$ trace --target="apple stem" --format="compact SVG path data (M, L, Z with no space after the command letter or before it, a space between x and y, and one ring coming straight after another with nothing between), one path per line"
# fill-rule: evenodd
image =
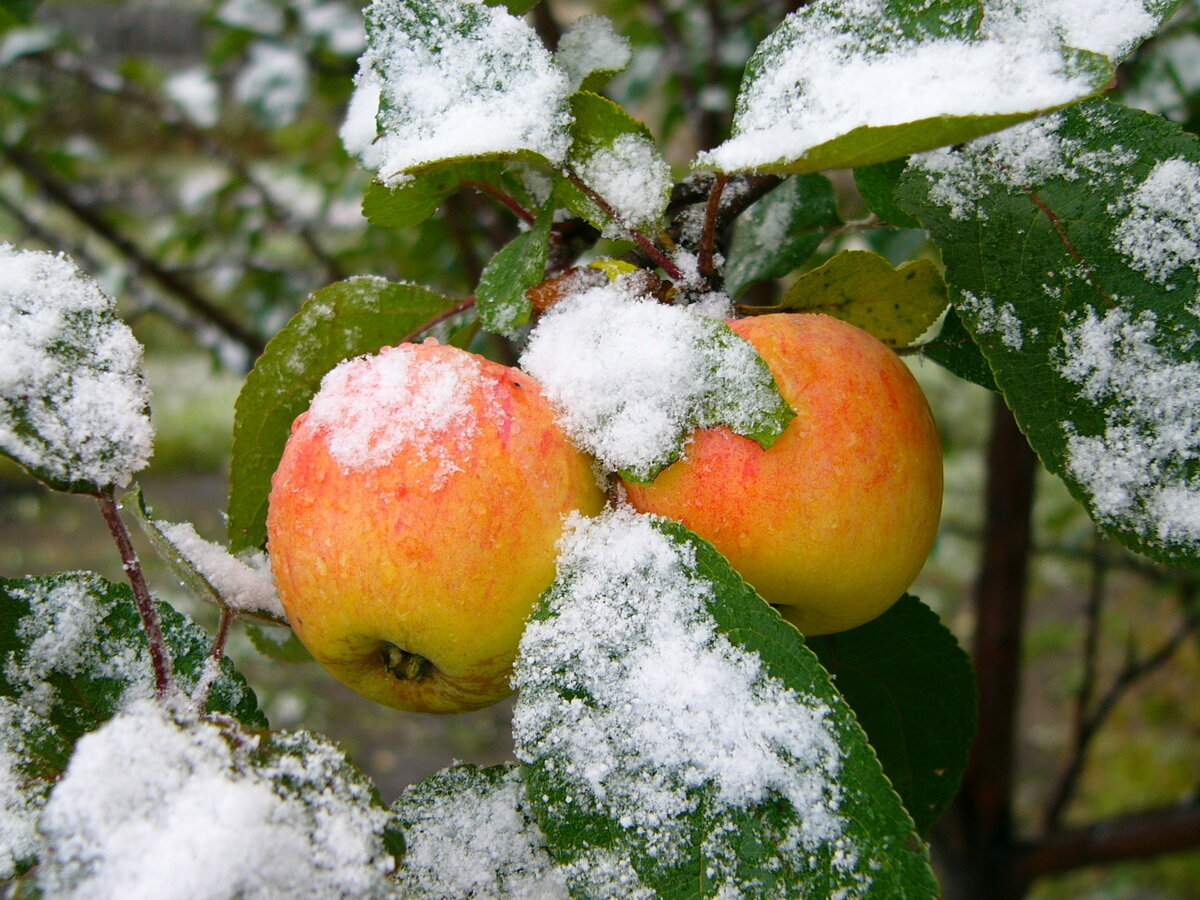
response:
M426 658L402 649L396 645L388 643L381 648L381 655L384 667L398 679L404 681L420 681L429 675L433 669L432 663Z

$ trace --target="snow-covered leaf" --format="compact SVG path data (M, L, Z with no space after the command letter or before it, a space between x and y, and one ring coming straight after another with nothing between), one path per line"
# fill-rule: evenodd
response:
M147 641L130 589L87 572L17 579L0 579L0 696L6 696L50 720L65 738L74 740L138 699L154 696L155 685ZM178 689L190 694L204 676L211 643L209 634L165 603L158 603L159 614ZM256 727L266 727L253 692L226 657L208 692L206 709L230 715Z
M790 15L758 48L749 62L738 98L731 139L700 157L700 165L724 171L812 172L827 168L864 166L975 138L1100 92L1111 80L1114 64L1154 31L1176 2L1157 0L841 0L819 0Z
M1047 468L1061 476L1101 526L1138 551L1177 565L1200 565L1200 365L1195 352L1200 318L1200 140L1158 117L1097 99L970 145L960 152L942 151L916 158L897 195L941 244L953 304L983 352L1010 407Z
M261 547L266 541L266 511L271 477L283 452L294 419L307 408L324 375L345 358L372 352L412 337L419 329L451 306L451 301L420 286L392 283L377 277L357 277L328 286L310 296L297 315L273 338L243 385L236 404L228 513L228 530L232 552Z
M37 828L37 821L53 785L65 769L70 755L70 745L47 719L6 697L0 696L0 881L6 881L21 873L34 863L42 850L42 838Z
M492 332L503 334L511 332L528 321L532 313L532 304L526 297L525 291L544 280L549 250L549 239L555 206L550 201L539 215L533 227L521 233L497 253L484 268L476 291L477 308L481 325Z
M803 175L789 178L752 205L737 219L728 251L724 274L727 291L734 297L745 287L753 282L781 277L795 270L817 249L826 233L842 223L837 211L837 200L832 183L822 175Z
M670 168L657 149L649 130L615 103L596 94L581 91L571 96L573 142L568 157L568 165L587 190L569 181L560 184L558 190L563 201L571 211L592 223L610 238L624 237L628 228L651 230L658 226L669 199L672 183Z
M401 184L412 171L448 160L523 159L562 163L570 143L569 81L530 26L504 9L486 5L480 0L375 0L365 11L369 47L359 61L356 120L365 119L375 104L378 132L373 153L383 183ZM356 130L355 147L370 144Z
M633 56L629 40L616 33L610 20L601 15L584 15L572 22L562 35L555 54L555 60L567 74L571 91L585 90L596 92L613 75L625 69Z
M646 482L679 457L693 428L725 425L767 447L780 435L794 414L782 398L767 366L750 344L735 334L724 322L680 307L665 305L640 291L636 274L565 297L538 321L521 358L521 365L540 382L572 440L597 458L603 466L631 480Z
M928 259L912 260L895 269L884 257L871 251L849 250L837 254L821 266L801 276L788 288L782 303L783 311L826 313L860 327L894 348L907 347L929 330L945 310L947 302L946 287L937 266Z
M142 366L142 349L128 327L117 318L115 304L67 258L40 251L21 251L0 243L0 388L0 450L52 487L64 491L94 493L125 485L146 465L152 452L153 430L149 417L149 395Z
M227 721L221 724L148 700L137 702L79 741L65 774L53 790L40 822L46 848L35 881L46 897L136 897L241 898L259 900L282 897L398 898L390 875L402 846L400 835L372 785L327 738L305 732L254 735Z
M172 523L154 519L145 505L141 491L138 487L123 498L128 508L132 509L139 523L154 549L180 580L200 598L230 609L240 614L267 620L276 623L286 623L286 614L280 602L266 553L249 547L235 556L220 545L200 537L191 523Z
M537 898L541 900L567 900L566 880L547 849L545 839L529 809L524 779L516 765L506 764L483 769L470 765L456 765L441 771L408 788L391 808L405 831L406 851L398 879L412 900L467 900L478 897Z
M515 673L514 735L532 806L575 897L824 897L933 898L938 892L924 848L855 719L800 635L746 585L714 549L679 525L619 508L593 520L575 519L560 554L559 575L525 630Z

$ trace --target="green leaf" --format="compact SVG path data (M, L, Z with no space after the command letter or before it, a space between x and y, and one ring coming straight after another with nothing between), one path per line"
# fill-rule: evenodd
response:
M748 63L737 100L731 139L699 157L699 165L727 172L751 170L781 174L873 165L931 148L965 142L1104 91L1113 76L1114 63L1157 29L1163 13L1133 16L1127 28L1106 29L1102 2L1096 1L1096 16L1077 16L1073 4L1055 6L1020 0L902 0L865 4L849 0L810 4L789 16L758 48Z
M820 174L790 177L752 205L738 218L728 250L724 275L727 291L734 297L751 283L781 277L795 270L817 249L827 232L841 224L833 184Z
M1064 479L1098 524L1127 545L1165 563L1195 567L1200 559L1200 435L1195 414L1200 405L1200 364L1195 355L1200 278L1200 140L1160 118L1104 101L1093 101L954 152L941 152L915 161L896 195L941 244L954 306L983 353L1009 406L1046 467Z
M525 291L544 280L549 250L549 239L555 208L553 197L538 216L532 228L518 235L496 254L483 269L476 292L477 308L482 326L493 333L511 334L517 327L528 322L532 312L532 305L525 295Z
M142 365L142 349L129 328L118 318L115 304L65 256L39 251L21 251L0 243L0 330L4 335L5 375L0 384L0 452L12 458L53 489L94 494L125 485L147 464L152 451L153 429L149 416L149 394Z
M916 598L907 595L877 619L849 631L806 639L809 645L855 713L890 780L923 836L940 818L958 790L975 731L978 699L973 669L965 653L934 612Z
M130 589L89 573L69 573L20 579L0 579L0 657L6 661L0 677L0 693L47 718L70 742L95 728L133 700L154 696L154 682L148 644ZM179 690L190 695L203 675L212 640L205 631L161 601L158 606L166 646L174 665L174 680ZM228 658L222 658L219 677L212 684L205 709L224 713L255 727L267 727L253 693Z
M37 820L53 786L66 768L70 755L70 743L64 739L50 721L7 697L0 696L0 757L7 761L5 777L0 784L0 807L5 810L4 839L0 846L0 882L19 875L35 864L42 849L42 839L37 829Z
M620 237L626 227L652 231L659 227L670 196L672 181L670 168L657 149L648 128L611 100L586 91L578 91L570 97L572 143L567 163L575 177L557 182L556 191L567 208L610 236Z
M341 361L410 339L431 321L451 308L452 301L416 285L390 283L380 278L358 277L328 286L310 296L295 317L271 340L241 389L236 406L230 480L228 530L232 552L265 544L265 521L271 477L283 452L294 419L306 410L324 375Z
M936 362L958 377L993 391L998 390L991 370L979 347L964 326L955 309L951 307L947 312L937 336L919 347L924 356Z
M907 158L902 158L854 169L855 182L859 192L870 211L884 221L894 226L906 228L922 228L920 222L904 210L894 199L894 192L901 176L907 165Z
M871 251L849 250L835 255L823 265L799 277L789 288L783 300L783 311L825 313L846 321L869 332L892 348L907 347L929 330L946 308L946 287L937 266L928 259L912 260L895 269L884 257Z
M495 163L474 162L435 166L416 173L409 178L389 185L375 180L368 188L363 199L363 215L368 221L377 226L401 229L420 224L433 214L449 196L466 186L485 185L507 188L502 165Z
M511 763L480 769L473 765L453 765L408 788L391 807L404 829L408 853L397 877L405 896L418 900L440 900L447 897L507 897L564 896L564 877L546 848L545 840L529 809L525 784L520 770Z
M517 16L523 15L537 5L540 0L484 0L489 6L502 7L506 8L512 15Z
M381 156L380 177L386 183L402 180L404 175L440 162L497 159L527 159L557 165L563 161L569 145L568 80L530 26L501 7L488 6L468 0L376 0L365 11L368 48L360 59L359 84L379 87L378 142Z
M525 766L529 799L556 858L566 865L573 897L633 896L644 887L663 897L832 897L843 891L885 898L933 898L938 892L923 845L851 711L797 631L751 590L714 549L678 524L618 509L601 518L579 522L562 547L559 575L525 630L514 680L519 692L513 719L518 758Z

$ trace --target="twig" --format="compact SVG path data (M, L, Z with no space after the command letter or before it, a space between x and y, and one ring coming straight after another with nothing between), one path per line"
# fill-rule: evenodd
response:
M715 252L717 221L721 203L721 198L730 177L722 173L717 175L712 185L706 208L704 223L698 254L698 270L702 278L710 282L715 270Z
M157 608L151 595L139 559L112 492L109 491L95 495L109 530L117 544L122 560L122 565L131 585L135 601L147 639L155 678L157 697L162 698L168 695L172 688L171 661L162 630Z

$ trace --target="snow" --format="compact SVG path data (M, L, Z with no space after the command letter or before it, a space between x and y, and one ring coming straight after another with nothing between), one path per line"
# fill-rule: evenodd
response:
M1071 322L1063 331L1063 349L1058 363L1061 375L1079 386L1082 397L1101 406L1105 421L1103 432L1093 435L1080 434L1070 423L1066 425L1068 471L1086 488L1091 497L1098 522L1132 530L1143 538L1155 542L1200 545L1200 479L1187 473L1186 462L1200 457L1200 361L1177 361L1157 348L1158 321L1151 311L1136 314L1113 308L1098 316L1093 310Z
M401 183L407 169L449 158L532 151L559 165L569 149L569 81L529 26L502 8L485 6L480 0L450 0L420 15L400 0L375 0L366 11L369 46L359 61L358 87L377 86L380 98L378 113L380 176L387 183ZM359 117L370 97L366 94L353 111ZM351 131L362 132L361 119Z
M616 214L616 222L607 223L604 232L605 236L616 239L626 238L629 227L641 229L653 228L659 221L666 207L672 186L671 169L649 138L637 133L626 133L618 136L611 145L599 147L575 165L577 173L586 184L606 201Z
M693 427L725 422L738 429L750 426L778 396L770 389L770 375L753 348L717 321L683 307L669 306L638 292L636 279L628 277L566 297L539 320L520 359L521 366L539 381L571 439L611 470L647 474L674 458Z
M619 823L629 833L627 841L665 867L680 862L691 840L700 791L708 795L703 818L717 825L705 837L705 858L713 881L736 889L738 834L725 832L720 824L731 809L749 809L776 797L785 799L798 813L782 844L792 862L805 860L822 848L839 847L842 872L853 871L859 859L846 834L847 820L840 814L842 753L828 706L819 699L797 693L769 674L757 655L736 646L719 630L706 605L713 599L713 585L698 573L692 546L677 543L655 526L656 520L620 506L595 519L573 516L560 547L558 583L548 600L548 617L531 620L522 639L514 680L519 693L512 726L521 762L542 764L567 785L564 801L575 815L600 814ZM606 878L618 878L628 859L592 859Z
M421 345L404 344L381 350L378 354L345 361L325 376L309 408L307 426L323 433L332 458L347 469L367 470L387 465L400 452L438 460L441 465L431 487L436 490L458 468L454 460L466 458L482 415L502 415L498 405L476 396L488 381L480 357L429 341Z
M219 544L201 538L191 523L155 522L156 526L177 550L213 588L230 609L249 614L262 613L280 620L286 620L286 614L278 597L267 555L260 551L254 551L241 558L234 556Z
M568 896L562 872L557 870L542 834L528 810L524 781L517 767L506 768L502 773L480 772L473 767L453 767L409 789L392 808L405 824L406 850L400 881L413 900L451 898L522 898L526 900L565 900Z
M597 72L617 72L623 70L629 63L632 57L632 50L628 39L616 33L610 21L602 15L584 15L574 21L562 35L554 58L567 74L570 92L577 91L588 76Z
M150 900L224 900L228 898L350 898L391 896L388 874L396 862L384 849L381 836L389 814L373 804L366 784L346 777L344 759L330 743L304 735L277 735L274 751L262 755L261 739L168 709L152 701L140 701L79 741L65 775L53 790L40 823L47 846L38 878L47 895L68 900Z
M325 44L330 51L342 55L356 55L362 52L366 45L366 37L363 19L357 7L352 8L340 2L322 2L318 0L294 0L293 4L304 32Z
M1158 161L1149 175L1133 192L1110 211L1129 209L1116 227L1114 245L1129 258L1131 265L1159 284L1165 284L1180 268L1189 268L1200 277L1200 165L1180 158Z
M39 251L21 251L0 243L0 397L0 448L27 467L40 470L59 482L86 482L99 488L122 487L147 464L152 451L153 432L148 413L149 395L142 370L142 350L129 328L116 318L114 304L68 258Z
M37 829L37 821L49 792L50 780L35 776L38 761L29 737L39 729L49 728L49 723L6 697L0 697L0 881L14 877L19 865L34 860L41 849L42 841Z
M981 298L968 291L960 290L954 305L974 318L976 331L984 334L997 333L1005 346L1011 350L1020 351L1024 345L1024 337L1021 320L1016 307L1010 302L997 301L988 297Z
M209 72L201 67L193 67L178 72L169 77L164 86L165 93L169 100L179 107L186 117L197 126L206 128L214 126L218 120L220 94L218 85Z
M289 124L296 118L308 97L308 64L303 54L293 48L265 41L258 41L251 46L246 64L238 74L234 84L234 95L236 99L257 111L270 126L277 127Z
M886 127L942 116L987 116L1043 110L1068 103L1094 91L1090 75L1072 72L1064 59L1062 44L1118 58L1157 28L1157 21L1138 0L1028 0L1017 5L1004 0L985 1L978 35L971 38L939 36L932 26L921 38L901 34L882 0L846 0L815 4L790 16L759 48L760 71L742 89L735 116L733 138L699 157L699 163L725 171L749 169L804 156L814 148L861 127ZM943 13L940 28L961 34L968 26L970 10Z
M226 25L264 35L277 35L283 31L285 21L283 8L269 0L227 0L217 8L216 19Z

